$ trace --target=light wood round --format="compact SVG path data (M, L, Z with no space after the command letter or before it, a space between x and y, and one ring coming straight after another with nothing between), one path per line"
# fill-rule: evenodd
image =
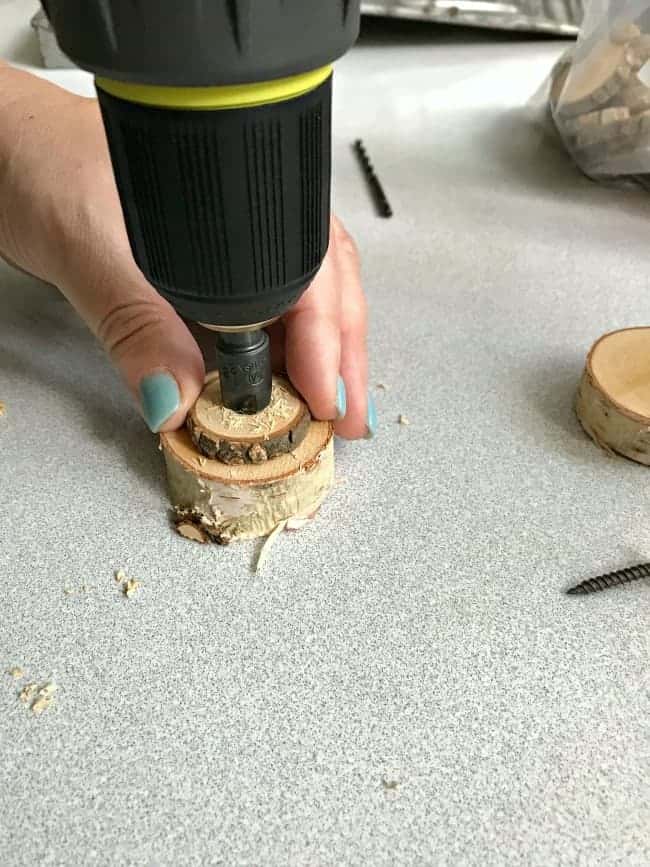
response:
M579 388L576 409L583 428L606 451L622 455L645 465L650 465L650 327L638 327L612 332L601 337L590 350Z
M218 372L207 377L203 391L188 415L187 426L195 445L204 456L230 464L261 463L294 450L306 436L311 419L307 406L287 380L281 377L273 377L271 401L263 411L252 415L240 414L223 406Z

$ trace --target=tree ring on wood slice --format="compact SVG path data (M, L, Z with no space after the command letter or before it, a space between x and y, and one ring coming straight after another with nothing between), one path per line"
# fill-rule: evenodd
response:
M308 408L285 378L273 377L271 400L268 406L261 412L250 415L239 414L223 406L218 372L207 376L204 389L188 415L187 426L193 441L203 456L230 464L262 463L281 454L291 452L302 442L308 431L311 418Z
M624 456L644 465L650 466L650 327L638 327L612 332L601 337L590 350L580 384L576 404L577 415L586 433L606 451Z
M333 427L329 422L311 421L303 440L293 452L283 454L262 463L226 464L216 459L208 459L198 451L186 429L161 434L160 440L166 464L169 491L177 530L181 535L199 542L211 541L222 545L240 539L250 539L268 535L280 522L292 517L307 518L317 511L334 483Z

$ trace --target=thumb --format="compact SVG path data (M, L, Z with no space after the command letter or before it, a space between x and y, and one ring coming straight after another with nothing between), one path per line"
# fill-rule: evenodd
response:
M184 323L168 302L164 300L146 280L132 260L126 265L116 268L92 285L86 282L81 286L62 287L65 295L101 342L139 404L144 420L153 432L173 430L181 426L189 409L198 397L203 386L205 370L201 351Z

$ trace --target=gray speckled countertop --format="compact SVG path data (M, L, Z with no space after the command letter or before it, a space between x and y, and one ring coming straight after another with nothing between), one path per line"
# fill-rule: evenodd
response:
M381 429L374 443L338 444L339 484L312 527L279 538L264 574L250 575L253 544L223 549L192 545L168 530L160 454L102 353L56 291L1 265L0 274L0 460L0 669L20 664L32 678L53 678L61 686L53 708L36 720L17 700L18 685L0 675L0 861L4 867L28 865L540 865L647 865L650 861L650 587L641 584L586 599L564 597L563 588L584 577L650 558L648 470L625 461L608 459L583 436L572 413L574 391L590 341L608 328L650 322L649 266L650 208L647 196L598 188L577 174L554 143L541 138L522 108L562 47L558 44L375 23L359 48L339 65L336 92L336 206L361 245L372 316L372 380L391 387L376 393ZM395 208L392 222L374 218L349 143L362 134ZM121 598L111 572L120 566L145 584L132 600ZM83 91L88 79L68 72L61 79ZM395 423L399 412L411 417L409 428ZM86 593L64 595L86 582Z

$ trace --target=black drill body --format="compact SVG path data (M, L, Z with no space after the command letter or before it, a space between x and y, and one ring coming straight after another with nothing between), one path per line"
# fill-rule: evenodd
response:
M114 171L134 258L145 276L182 316L217 330L217 357L226 405L241 412L257 412L269 402L271 383L268 338L261 328L289 310L317 273L328 246L331 172L331 73L327 65L344 53L357 38L360 0L167 0L49 0L44 4L62 48L77 64L94 72Z

